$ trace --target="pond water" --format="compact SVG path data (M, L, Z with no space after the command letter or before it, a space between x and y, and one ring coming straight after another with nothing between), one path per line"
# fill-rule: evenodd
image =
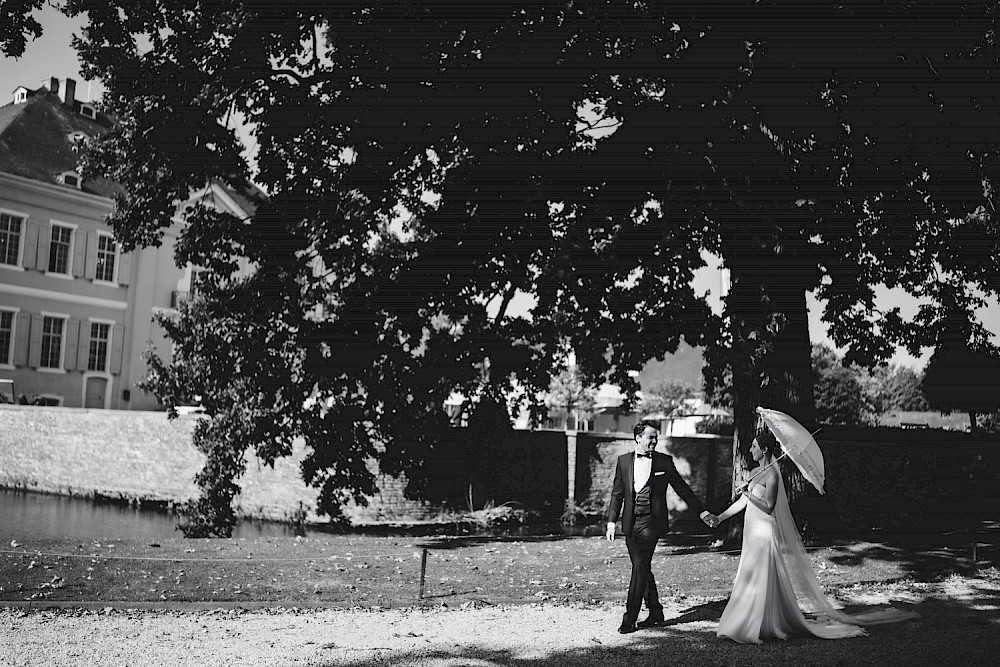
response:
M179 538L184 535L175 528L181 517L173 512L133 507L115 502L0 488L0 545L13 539L24 540L33 538L54 539L132 539L145 540ZM356 534L425 536L430 535L457 535L482 534L517 537L554 534L581 535L592 532L583 527L568 527L552 524L492 529L473 526L448 524L361 527L349 532ZM329 537L330 532L322 530L322 526L301 529L289 524L257 520L243 520L237 524L232 537Z
M87 498L35 493L17 490L0 489L0 537L6 540L39 538L102 539L162 539L184 536L175 527L179 520L177 513L130 507L122 504L97 501ZM303 535L314 537L324 534L317 531L297 531L294 526L277 522L246 520L237 525L233 537L273 537Z

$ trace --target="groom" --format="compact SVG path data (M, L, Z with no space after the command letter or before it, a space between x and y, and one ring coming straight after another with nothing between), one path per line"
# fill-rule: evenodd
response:
M666 499L667 486L671 485L688 506L699 512L702 520L712 528L715 524L714 516L708 512L676 470L671 456L655 451L658 435L658 424L649 420L641 420L633 429L635 444L634 452L629 452L618 457L607 515L606 539L614 542L616 523L620 515L632 568L625 613L618 632L625 634L664 623L664 617L651 567L652 556L660 536L668 531L669 521ZM643 622L636 623L644 597L649 615Z

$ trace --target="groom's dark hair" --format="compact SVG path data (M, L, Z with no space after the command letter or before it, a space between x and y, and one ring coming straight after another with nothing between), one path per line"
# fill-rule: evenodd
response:
M635 440L644 432L647 427L652 428L658 432L660 429L660 425L656 421L648 419L642 419L633 427L633 436Z

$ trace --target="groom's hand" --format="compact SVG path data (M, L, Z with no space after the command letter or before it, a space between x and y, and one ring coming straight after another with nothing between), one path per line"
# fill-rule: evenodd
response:
M608 541L614 541L615 539L616 528L616 524L612 522L607 522L606 534L605 536Z

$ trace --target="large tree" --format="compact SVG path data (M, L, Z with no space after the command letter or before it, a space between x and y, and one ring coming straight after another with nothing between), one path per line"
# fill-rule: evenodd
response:
M805 293L813 288L825 302L831 337L854 363L883 361L896 345L929 345L940 316L933 303L910 321L875 307L874 288L880 283L932 296L941 283L994 296L1000 289L995 194L998 147L995 9L987 3L821 1L624 3L615 1L454 3L66 1L68 14L87 13L88 25L78 45L87 73L106 84L105 108L123 120L87 158L87 170L116 178L127 187L110 221L125 247L156 242L177 201L209 179L261 184L269 194L251 221L233 220L207 209L192 210L178 246L178 260L206 266L233 321L261 334L233 337L241 380L255 404L280 400L286 433L307 438L307 479L322 486L321 511L334 512L345 493L358 495L369 485L356 462L374 450L389 471L401 470L434 442L440 403L452 388L491 395L516 385L541 391L564 346L570 345L584 374L636 390L628 371L686 341L707 347L709 385L728 379L734 394L736 475L745 467L755 405L787 410L808 423L814 416ZM723 320L689 286L706 251L722 257L732 279ZM243 158L234 124L236 116L250 124L259 147L254 167ZM530 321L506 312L518 291L535 297ZM217 443L227 454L251 445L273 456L255 426L249 440ZM164 366L157 382L168 405L178 398L168 389L177 365ZM293 366L276 381L267 376L278 348ZM246 278L234 272L236 255L251 258L257 270ZM250 423L273 415L248 412Z
M959 310L953 308L943 316L943 322L937 333L936 348L925 369L921 387L930 407L948 413L956 410L967 412L970 418L970 430L976 433L979 429L977 415L1000 411L1000 356L987 345L987 334ZM944 296L946 302L962 298L949 289Z

